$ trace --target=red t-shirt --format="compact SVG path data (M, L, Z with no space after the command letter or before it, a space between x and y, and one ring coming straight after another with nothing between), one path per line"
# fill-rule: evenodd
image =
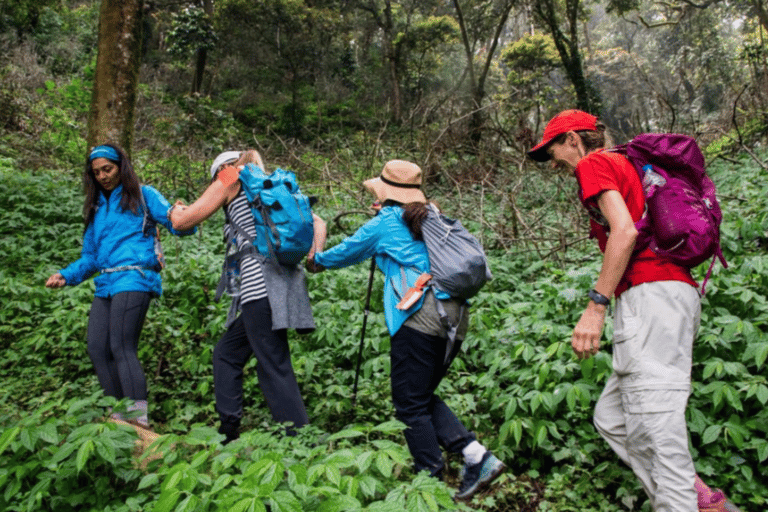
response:
M590 236L598 239L600 249L604 254L609 234L609 225L599 208L597 202L599 195L606 190L616 190L622 195L632 219L636 222L641 219L645 209L645 201L641 183L635 168L624 156L614 152L598 151L583 158L576 167L575 173L580 186L579 195L582 203L589 213L591 227ZM633 255L624 274L615 291L616 297L632 286L647 282L664 281L672 280L686 282L697 288L697 284L693 279L688 268L679 265L666 258L659 256L648 247Z

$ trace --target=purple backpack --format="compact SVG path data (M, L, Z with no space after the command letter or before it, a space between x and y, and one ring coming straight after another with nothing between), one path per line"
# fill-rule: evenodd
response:
M715 262L718 257L725 268L728 268L720 247L720 226L722 215L716 196L714 183L706 174L704 156L693 138L679 134L654 134L649 133L639 135L626 144L615 147L615 151L626 156L636 169L641 180L646 200L646 214L635 224L638 231L635 252L649 247L656 253L686 267L694 267L712 257L712 262L702 285L702 294Z

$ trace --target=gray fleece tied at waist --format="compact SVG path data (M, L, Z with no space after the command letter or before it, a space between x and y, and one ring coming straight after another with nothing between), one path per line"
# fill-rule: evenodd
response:
M314 330L315 326L308 294L303 266L297 265L292 267L283 266L266 259L263 255L257 253L253 255L260 263L262 270L272 315L272 330L289 329L294 329L302 333ZM226 328L235 320L240 309L240 303L239 299L233 300L227 318Z

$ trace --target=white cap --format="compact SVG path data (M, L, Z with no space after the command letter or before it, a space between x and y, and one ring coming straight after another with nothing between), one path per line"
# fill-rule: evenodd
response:
M213 179L216 173L223 164L229 163L233 163L240 158L240 151L225 151L217 156L214 160L212 164L210 169L211 179Z

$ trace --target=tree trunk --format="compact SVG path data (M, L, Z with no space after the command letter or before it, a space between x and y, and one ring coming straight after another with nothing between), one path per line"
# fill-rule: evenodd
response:
M565 9L566 20L561 29L558 11L561 7L553 0L538 0L533 3L534 12L549 30L559 54L568 79L572 83L577 99L577 108L591 113L598 114L600 109L600 103L599 94L585 76L582 63L578 41L578 16L581 0L566 0Z
M399 56L394 44L393 38L394 24L391 0L385 0L383 8L380 11L374 0L367 0L358 2L356 6L360 9L369 13L373 18L377 26L382 32L382 42L383 62L384 66L387 71L387 80L389 83L392 106L392 117L395 122L400 122L402 115L401 97L399 83L400 78L398 70L398 62Z
M102 0L100 10L98 40L98 52L87 138L88 148L101 143L110 141L119 144L129 155L133 136L134 111L136 102L138 77L141 54L143 0Z
M204 48L200 48L195 53L195 70L192 84L191 93L194 94L201 93L205 68L207 61L207 50ZM213 0L204 0L203 5L203 9L210 21L213 19L213 8L214 10Z
M192 83L191 92L193 95L201 92L205 68L206 64L207 52L206 48L201 48L195 51L195 70Z
M402 116L401 111L401 103L399 81L400 79L398 71L398 58L396 49L393 40L393 32L394 24L390 0L386 0L383 13L385 18L382 28L384 35L384 53L389 71L389 77L391 89L393 117L396 122L400 122Z
M768 29L768 8L765 4L763 0L751 0L757 13L759 21L766 31Z
M453 0L457 21L459 25L467 61L467 67L470 80L471 94L471 114L469 122L469 137L472 148L476 149L481 141L486 117L482 107L486 95L485 84L502 32L515 1L511 0L500 6L499 16L491 42L485 54L485 60L479 74L475 73L475 62L473 44L469 41L468 30L461 5L458 0Z

